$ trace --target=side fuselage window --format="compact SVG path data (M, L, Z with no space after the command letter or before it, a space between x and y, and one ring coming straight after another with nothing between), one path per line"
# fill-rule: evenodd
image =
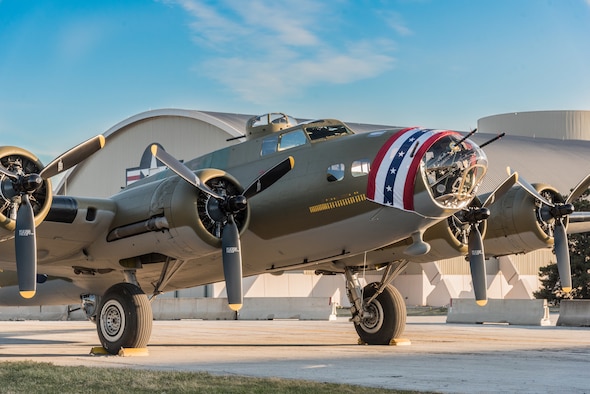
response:
M360 159L362 160L357 160L353 161L351 168L351 175L354 177L358 177L362 176L367 175L369 174L371 161L367 159Z
M327 170L327 180L330 182L334 182L342 180L344 177L345 169L345 165L341 163L339 164L334 164L329 166Z

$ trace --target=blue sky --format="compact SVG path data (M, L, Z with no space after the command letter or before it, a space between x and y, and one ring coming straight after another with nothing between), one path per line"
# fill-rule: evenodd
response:
M590 109L590 0L354 0L150 1L66 1L0 0L0 145L18 145L38 155L45 162L83 140L105 131L128 117L150 109L177 108L253 114L278 111L305 118L331 117L347 121L397 125L414 125L465 130L476 126L479 117L508 112L556 109Z

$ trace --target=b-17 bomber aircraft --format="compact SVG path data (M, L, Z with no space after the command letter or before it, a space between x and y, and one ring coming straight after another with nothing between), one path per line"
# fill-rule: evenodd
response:
M474 141L467 135L454 131L417 128L396 128L357 134L341 121L326 119L299 123L286 114L272 113L250 118L243 142L182 163L156 144L151 153L169 169L136 182L109 198L96 198L53 195L50 178L71 168L104 146L105 138L99 135L64 153L45 167L34 154L18 147L0 146L0 278L5 289L17 285L22 299L0 299L2 305L43 305L81 302L88 318L95 321L101 345L113 355L122 349L147 347L153 326L150 300L161 293L225 280L229 307L237 312L243 304L242 277L307 268L323 274L344 274L354 327L364 344L388 344L404 332L406 316L404 298L390 283L411 263L463 255L469 257L476 300L482 305L487 301L484 256L519 253L555 245L564 287L571 286L565 227L573 211L571 202L588 188L589 178L583 180L566 200L552 187L533 187L512 171L490 194L476 195L488 166L485 152ZM75 299L48 284L55 278L65 279L79 290ZM382 271L381 281L361 287L356 273L369 270Z

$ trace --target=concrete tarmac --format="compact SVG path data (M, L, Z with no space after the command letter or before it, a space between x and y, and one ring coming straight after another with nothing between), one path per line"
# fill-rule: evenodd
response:
M90 348L99 345L94 323L75 321L44 322L32 321L0 322L0 361L32 360L60 365L84 365L92 367L123 367L143 369L202 371L218 374L290 378L400 389L456 393L517 393L590 393L590 328L571 328L551 326L467 325L445 323L446 316L409 317L404 337L412 341L410 346L357 346L357 336L352 324L345 319L334 321L207 321L194 320L174 321L155 321L147 357L89 356Z

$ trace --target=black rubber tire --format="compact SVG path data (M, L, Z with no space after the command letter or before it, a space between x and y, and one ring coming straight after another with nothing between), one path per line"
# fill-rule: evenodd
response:
M102 298L96 321L98 335L103 348L112 354L118 354L121 348L145 348L150 338L151 334L153 317L151 305L145 293L136 285L128 283L118 283L109 288Z
M374 318L366 318L354 324L360 339L365 343L371 345L389 345L393 339L398 338L402 335L405 329L406 321L406 307L403 297L395 287L389 285L385 287L384 291L375 298L368 307L374 315ZM364 299L367 300L376 293L378 287L378 283L372 283L364 287L363 294Z

